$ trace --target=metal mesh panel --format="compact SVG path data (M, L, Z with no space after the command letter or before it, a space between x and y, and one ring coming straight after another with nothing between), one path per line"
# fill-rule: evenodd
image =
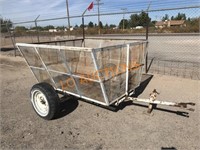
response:
M91 52L77 51L65 50L61 50L61 55L64 57L67 64L71 72L71 73L86 77L89 77L90 79L90 75L92 75L95 71L94 64L91 56Z
M141 78L141 68L137 69L139 70L134 70L129 72L128 86L129 90L133 90L138 86L139 86Z
M42 63L35 50L33 47L20 47L21 51L25 57L27 61L30 66L41 67L43 67Z
M102 102L104 102L104 98L101 89L100 84L96 82L91 81L81 78L72 77L68 75L64 75L59 73L57 73L50 71L50 73L52 77L56 84L56 87L62 89L62 90L77 94L81 96L83 96Z
M109 47L103 48L100 50L96 52L97 62L98 68L99 66L99 71L101 79L103 80L106 92L109 102L110 102L117 98L123 94L125 93L125 75L126 55L126 50L127 50L126 46L111 46L113 47Z
M108 98L109 102L111 102L116 99L123 95L124 93L125 95L126 80L125 81L126 76L124 72L123 74L119 74L116 76L106 81L104 81L104 84L105 88Z
M56 87L63 90L68 91L72 93L78 94L77 90L76 89L76 85L75 81L71 76L58 73L50 71L50 73L54 81L55 81Z
M97 82L95 82L83 79L77 79L78 85L81 95L87 97L98 101L103 102L105 103L102 91L99 83Z
M41 57L48 69L53 70L59 71L61 72L65 72L63 73L67 72L67 70L63 61L59 53L58 49L54 49L42 48L37 48L39 53Z
M110 47L107 47L103 48L97 52L96 51L97 61L97 65L99 66L100 70L103 69L108 68L110 63L111 64L112 64L118 67L119 66L123 64L126 64L126 47L124 46L114 46Z
M47 74L46 70L32 68L31 69L38 81L39 82L46 82L52 85L54 85L50 79L48 73Z
M130 45L130 49L129 66L129 74L128 85L128 89L131 90L135 89L140 83L141 78L142 68L141 68L144 64L144 53L145 53L144 51L143 44L140 44L136 45Z

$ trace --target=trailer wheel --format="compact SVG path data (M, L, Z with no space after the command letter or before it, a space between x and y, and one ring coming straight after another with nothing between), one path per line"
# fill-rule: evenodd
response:
M51 119L55 118L58 113L59 109L59 98L56 92L53 87L49 84L44 82L36 84L32 87L32 88L30 92L31 100L32 105L36 113L42 118L47 120L51 120Z

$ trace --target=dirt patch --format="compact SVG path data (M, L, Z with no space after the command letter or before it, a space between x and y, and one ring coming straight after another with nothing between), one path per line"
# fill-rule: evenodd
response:
M14 68L19 67L26 66L26 64L23 58L19 56L16 56L15 60L14 58L13 60L13 56L6 56L0 55L0 65L11 67L16 67Z

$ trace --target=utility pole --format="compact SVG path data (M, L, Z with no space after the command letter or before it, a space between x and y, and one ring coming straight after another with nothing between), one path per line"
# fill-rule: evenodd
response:
M70 22L69 13L69 9L68 0L66 0L66 5L67 11L68 23L68 28L70 32Z
M99 28L98 32L99 36L101 34L100 27L100 11L99 6L104 4L105 3L100 3L100 0L96 0L97 2L97 3L93 5L97 5L98 9L98 28Z
M124 30L124 23L125 19L124 21L125 17L125 13L127 10L127 8L121 8L121 9L123 12L123 32Z

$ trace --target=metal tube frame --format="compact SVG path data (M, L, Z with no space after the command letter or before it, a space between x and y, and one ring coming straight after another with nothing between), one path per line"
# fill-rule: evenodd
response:
M129 65L130 55L129 57L130 53L130 46L131 45L127 44L127 58L126 62L127 60L126 65L126 84L125 93L128 97L128 92L129 88L128 90L129 75Z
M73 78L75 84L75 88L76 88L78 94L81 95L80 91L79 90L78 84L76 80L72 75L72 73L66 61L61 53L61 51L59 48L59 53L61 58L65 65L65 67L68 71L70 75L71 78Z
M34 66L30 66L30 68L42 70L43 70L44 72L45 68L36 67Z
M31 71L31 72L35 77L38 83L39 81L36 76L34 72L33 72L31 68L32 68L28 62L26 58L19 47L20 46L16 46L20 52L24 59L27 65ZM44 69L44 68L43 67L43 69Z
M89 78L88 78L81 76L73 74L71 76L73 76L73 77L87 80L94 82L100 83L100 81ZM70 76L70 75L69 73L57 71L49 69L47 69L51 72L58 73L58 74L62 74ZM39 67L38 69L40 69Z
M67 94L75 96L81 98L94 102L105 106L109 106L107 104L94 99L88 98L89 97L79 95L68 91L63 91L63 90L58 88L58 89L55 90L59 91L63 93L67 93Z
M144 53L144 57L143 55L144 59L143 57L143 63L141 64L145 63L145 60L144 60L146 57L146 49L144 48L144 44L142 44L142 49ZM141 81L142 77L142 72L143 74L144 67L141 67L139 70L140 73L138 74L141 74L139 78L139 81ZM139 87L140 83L139 85L136 86ZM145 45L146 45L146 44L145 43ZM140 56L140 53L139 54ZM145 71L145 73L146 73L146 72Z
M104 98L105 101L108 107L109 104L108 97L106 93L105 87L103 83L103 82L100 77L99 68L97 62L96 53L93 51L97 49L93 49L91 53L92 58L94 63L95 68L97 72L100 83L101 88Z
M55 86L56 88L56 83L55 82L51 76L51 74L50 74L46 65L42 59L36 47L34 47L35 50L38 56L41 61L43 66L48 74L50 79L53 83Z
M36 78L38 82L38 80L36 76L32 70L32 68L43 70L46 70L50 78L55 85L56 85L55 82L51 76L50 72L56 72L54 73L64 74L70 76L74 79L75 77L84 79L99 83L100 83L101 90L105 101L105 103L97 100L86 97L81 95L76 82L75 83L78 94L74 93L64 90L64 91L58 88L55 88L56 90L73 95L87 100L92 101L99 104L107 106L116 102L116 100L118 104L126 99L127 95L128 96L131 89L128 88L129 69L130 49L130 44L131 46L135 45L145 43L145 41L143 42L137 42L115 46L111 46L105 47L109 49L112 48L119 48L126 47L127 49L126 53L127 53L126 72L126 89L125 94L122 95L111 102L109 102L108 98L103 81L102 80L100 77L99 68L97 63L97 59L96 52L98 52L104 50L99 48L95 49L88 48L76 47L56 46L48 45L30 44L18 43L16 44L18 49L19 49L32 72L33 74ZM69 67L66 62L61 53L61 50L83 51L87 52L91 52L92 59L96 70L98 75L98 80L95 80L77 75L73 74L69 69ZM46 65L43 61L39 53L37 48L46 48L59 50L59 54L61 55L62 61L64 61L65 67L68 71L70 73L66 73L54 70L48 69ZM44 68L35 67L30 65L24 56L22 52L19 47L19 46L34 47L35 50L42 63Z
M43 48L54 49L68 50L71 51L82 51L91 52L92 50L92 48L77 47L64 46L48 45L34 44L19 43L15 44L18 46L31 47Z

